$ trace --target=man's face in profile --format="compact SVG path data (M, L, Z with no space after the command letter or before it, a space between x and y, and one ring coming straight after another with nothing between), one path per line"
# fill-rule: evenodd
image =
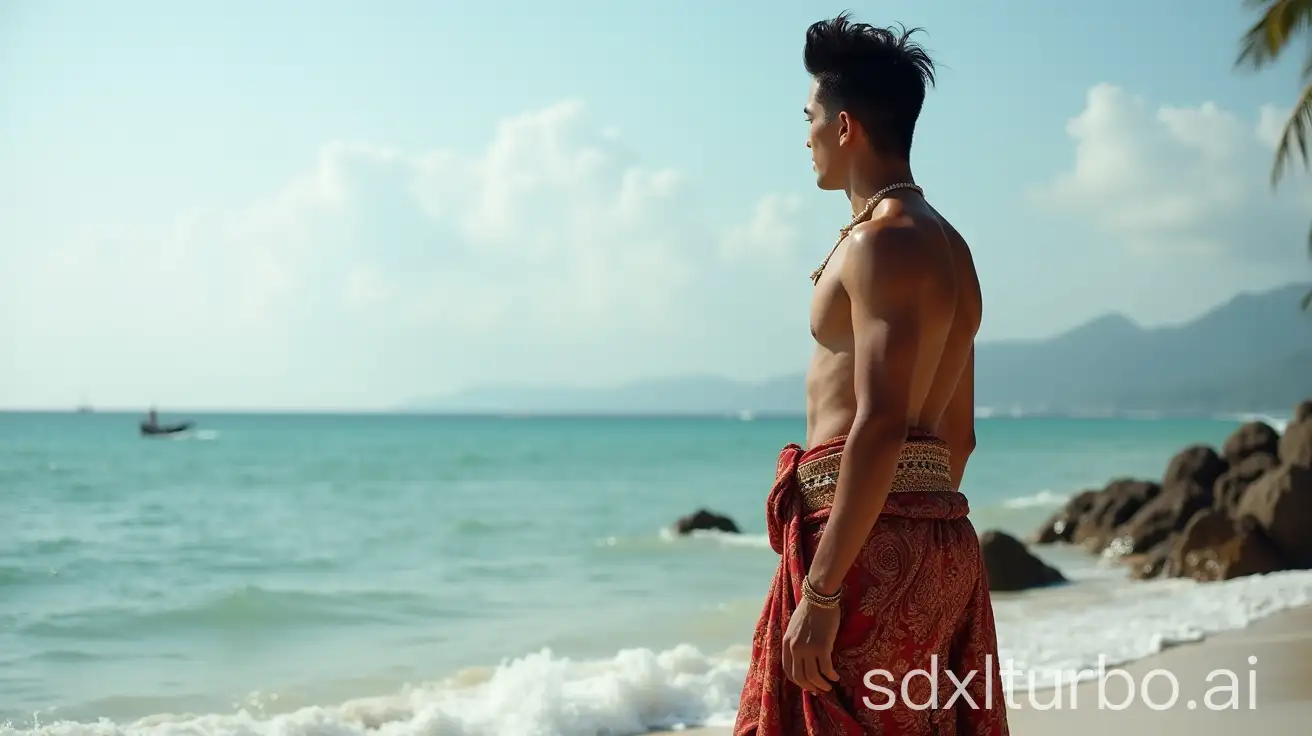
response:
M807 140L807 146L811 151L811 157L819 188L823 190L836 190L843 189L842 173L844 169L845 152L841 140L847 124L846 114L830 114L817 100L818 82L813 81L804 111L809 124Z

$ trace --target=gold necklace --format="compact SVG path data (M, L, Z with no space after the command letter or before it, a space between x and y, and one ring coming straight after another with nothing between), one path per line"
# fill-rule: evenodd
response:
M870 216L874 208L889 192L899 189L910 189L923 196L923 189L914 183L904 182L890 185L880 190L869 198L866 205L860 213L855 216L849 224L840 229L838 240L823 261L812 273L810 278L815 285L838 247L849 234L855 226Z

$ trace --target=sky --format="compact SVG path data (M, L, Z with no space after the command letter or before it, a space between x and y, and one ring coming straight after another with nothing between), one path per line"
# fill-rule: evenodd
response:
M1234 69L1239 37L1252 19L1237 0L1074 3L893 0L846 5L797 0L474 2L216 2L11 0L0 5L0 408L146 407L373 409L486 383L605 385L658 376L710 374L752 380L801 371L809 355L809 276L851 216L843 195L815 188L802 110L810 83L800 59L806 25L850 8L857 20L914 27L940 67L918 127L911 165L928 198L970 241L985 292L982 340L1048 337L1112 310L1149 326L1186 320L1240 292L1312 280L1305 243L1312 201L1300 166L1273 192L1268 178L1277 134L1298 89L1298 57L1256 74Z

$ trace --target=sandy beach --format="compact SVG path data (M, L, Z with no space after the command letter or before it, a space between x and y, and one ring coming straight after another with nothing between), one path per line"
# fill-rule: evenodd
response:
M1009 698L1011 733L1017 736L1079 736L1114 733L1206 736L1247 732L1276 735L1308 733L1307 721L1312 717L1312 607L1302 607L1267 617L1242 630L1218 634L1200 642L1173 647L1156 655L1111 670L1103 683L1093 680L1061 689L1060 696L1054 689L1028 691L1021 686ZM699 728L679 732L704 736L726 736L728 728ZM1133 682L1138 695L1130 697L1126 676ZM1172 699L1171 679L1178 683L1178 694Z

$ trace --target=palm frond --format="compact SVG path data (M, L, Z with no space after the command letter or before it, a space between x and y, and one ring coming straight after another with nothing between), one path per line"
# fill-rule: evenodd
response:
M1275 186L1283 175L1286 164L1296 150L1305 165L1309 162L1308 145L1309 129L1312 129L1312 82L1308 82L1302 90L1297 101L1285 123L1277 149L1271 175L1271 185Z
M1300 311L1312 311L1312 290L1309 290L1302 298L1300 302ZM1310 226L1308 236L1308 246L1309 258L1312 258L1312 228Z
M1244 6L1250 8L1265 7L1261 16L1242 37L1236 66L1245 66L1255 70L1260 69L1277 60L1295 36L1306 31L1312 23L1312 0L1244 0Z

